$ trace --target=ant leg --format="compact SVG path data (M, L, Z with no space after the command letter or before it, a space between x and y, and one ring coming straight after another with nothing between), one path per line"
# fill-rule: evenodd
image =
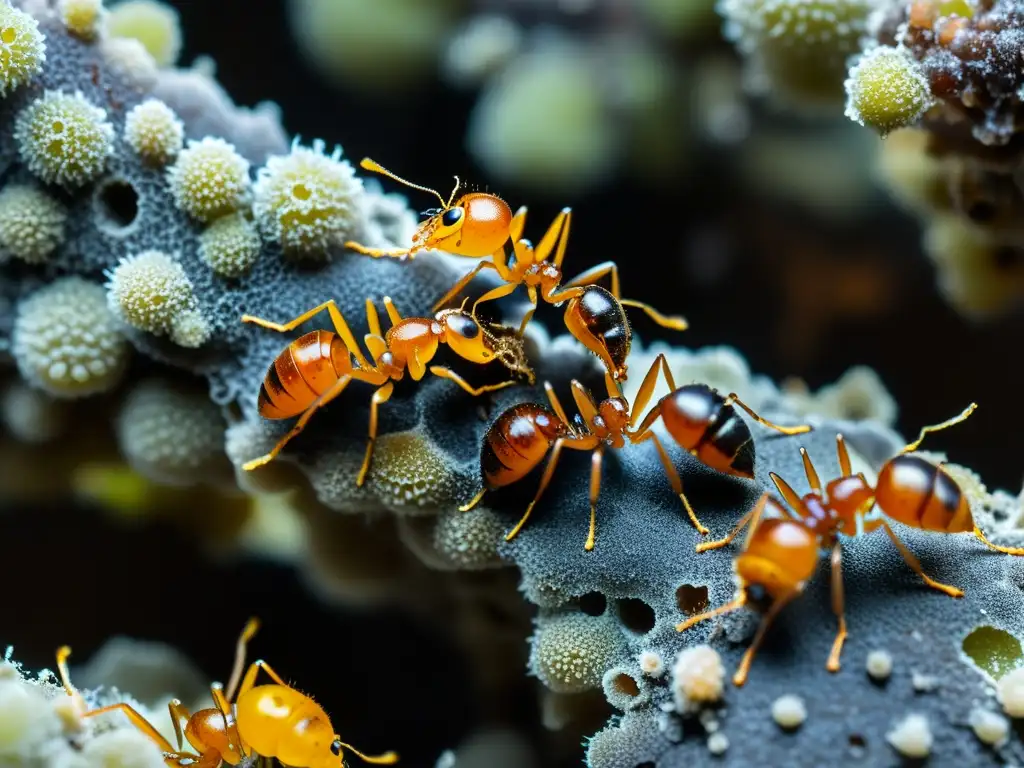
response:
M535 250L534 263L546 262L557 241L558 248L553 265L560 268L565 253L571 221L571 208L566 207L561 210L547 230Z
M634 425L638 416L648 404L657 384L659 369L663 374L670 391L676 391L676 384L664 354L658 354L648 371L634 399L632 410L630 416L630 427Z
M592 551L595 545L596 521L596 507L600 492L603 452L604 444L599 444L592 454L591 460L590 495L590 523L588 536L584 547L586 551Z
M580 414L588 425L593 423L594 420L599 414L598 408L591 394L579 381L574 379L570 385L573 398Z
M800 452L802 458L805 474L812 491L820 494L822 490L820 479L805 448L801 447Z
M739 594L734 600L719 607L692 617L681 623L676 626L677 632L682 632L694 625L717 616L732 612L742 607L746 604L746 592L741 590Z
M527 214L527 206L523 205L516 212L512 218L509 227L509 236L513 243L520 239L525 228L525 222Z
M383 334L378 312L374 302L371 298L367 298L365 304L365 308L370 335L379 337L383 337Z
M168 704L168 710L175 733L178 751L181 752L184 747L184 738L181 724L183 721L187 723L190 718L190 711L177 699L172 699Z
M444 307L468 285L478 273L488 268L497 270L497 266L493 263L489 261L480 261L468 272L454 284L442 298L435 303L430 312L436 312Z
M383 297L383 302L387 313L392 326L398 325L403 319L390 296ZM378 333L378 335L384 335L379 333Z
M363 462L356 480L357 487L361 487L364 483L371 462L377 434L378 420L378 409L380 404L385 402L391 397L394 387L394 383L389 381L374 392L371 401L369 428L369 438Z
M391 765L397 763L399 759L398 754L392 751L376 756L370 756L363 753L346 743L340 742L341 746L359 757L365 762L378 765Z
M844 438L842 434L837 434L836 438L838 459L842 476L847 477L852 475L852 466L848 450L846 446Z
M87 711L88 707L82 695L74 686L71 682L67 664L67 659L71 654L71 648L68 646L61 646L56 653L56 658L58 670L62 684L68 696L72 699L77 711L81 715Z
M485 385L478 387L473 387L458 374L449 368L441 366L431 366L429 370L433 374L441 378L449 379L459 385L465 391L474 396L478 396L485 393L499 390L517 384L515 380L504 381L497 384Z
M531 306L524 315L521 321L518 332L518 336L523 336L528 325L536 311L538 303L538 295L535 287L528 287L528 295Z
M556 415L561 422L571 429L571 424L550 382L544 381L544 388L548 399Z
M315 400L299 418L293 427L268 453L263 456L243 464L243 470L250 471L266 464L273 460L293 438L302 431L314 413L337 397L353 379L352 375L346 374L338 379L325 393Z
M707 535L710 531L700 522L683 490L682 481L679 474L661 442L653 431L647 431L642 436L632 440L636 444L649 441L653 441L673 490L681 500L692 524L701 535ZM697 551L701 551L699 546Z
M264 661L261 659L252 663L249 667L243 679L238 692L238 697L240 698L254 687L258 674L260 670L264 671L276 684L289 688L291 687Z
M983 544L996 551L1015 556L1024 556L1024 548L1019 548L997 545L988 540L979 527L975 523L973 533Z
M267 329L282 333L291 331L317 314L326 309L330 315L334 328L351 353L355 356L360 365L365 368L373 368L363 355L352 332L333 298L286 323L281 324L249 315L242 315L242 322L254 324Z
M530 516L534 507L539 500L549 484L552 478L562 451L563 447L580 450L594 450L601 442L593 439L558 438L554 443L550 456L546 465L537 491L533 499L528 506L523 516L511 531L506 535L505 540L510 541L518 535Z
M258 618L252 617L247 622L240 635L236 644L236 651L231 674L226 691L227 700L232 700L241 678L244 668L247 645L258 630L260 625Z
M730 393L725 400L725 407L734 404L738 406L748 413L753 419L762 425L787 435L792 435L805 433L811 430L810 425L802 425L794 427L784 427L773 423L763 418L747 405L734 393Z
M136 728L158 745L162 751L173 756L177 755L176 751L163 735L137 711L129 705L122 702L82 713L83 719L117 711L122 712Z
M831 672L837 672L840 668L840 655L847 636L847 630L844 607L844 594L842 576L841 544L837 541L834 545L831 556L831 586L833 610L838 619L838 630L825 668Z
M753 640L743 657L739 667L733 677L734 686L740 687L745 684L753 658L760 647L770 625L786 605L794 598L802 592L802 588L797 588L775 600L768 611L763 617Z
M804 503L800 497L785 480L773 472L769 472L770 477L782 497L793 510L800 513L806 514L806 509Z
M756 529L767 503L769 496L768 492L764 492L752 509L744 515L729 534L721 539L698 544L695 550L699 553L713 549L725 547L733 541L747 525L751 524L750 532L747 541Z
M462 512L467 512L471 510L480 503L489 488L485 486L481 491L468 502L457 509Z
M480 303L484 303L502 298L513 293L518 287L518 283L506 283L492 289L476 299L473 304L471 310L472 317L476 318L477 307Z
M687 330L689 326L687 320L680 316L670 316L664 315L650 305L631 299L625 299L619 298L620 304L625 307L633 307L641 310L654 322L660 326L671 330L682 331Z
M924 573L919 560L896 535L887 522L883 520L880 527L882 527L899 550L907 565L918 574L927 585L952 597L958 598L963 596L963 591L955 587L935 581Z
M940 431L960 423L968 418L977 407L977 403L971 403L966 409L956 416L938 424L926 426L921 429L917 439L903 448L900 452L900 454L911 452L916 450L924 440L927 434Z

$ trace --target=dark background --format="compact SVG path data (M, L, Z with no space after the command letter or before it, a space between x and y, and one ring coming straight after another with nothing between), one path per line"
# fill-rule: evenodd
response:
M937 294L931 263L920 253L918 227L879 194L866 214L843 222L820 220L810 211L759 195L744 186L728 150L704 151L684 175L658 187L620 180L575 199L535 203L529 191L494 185L464 152L465 119L476 95L457 91L439 81L392 100L330 87L301 59L289 34L283 5L276 0L176 0L183 17L186 44L182 64L203 53L216 58L218 79L240 105L269 99L280 103L288 132L341 144L350 159L371 155L408 178L447 189L453 174L500 192L514 207L528 201L533 221L547 221L564 204L576 211L568 271L610 258L620 262L625 294L690 319L685 345L728 344L740 350L754 371L773 377L800 376L813 388L832 382L854 363L875 367L901 408L897 426L904 435L958 412L972 399L983 406L968 422L932 445L982 473L989 487L1016 491L1022 482L1018 451L1005 450L1024 422L1014 402L1020 318L977 325L958 316ZM407 766L430 766L443 748L454 747L475 721L459 658L438 636L400 616L340 612L317 603L288 568L259 562L211 563L188 538L166 527L113 528L86 509L19 510L0 518L2 601L0 644L12 643L18 659L30 667L51 666L53 648L70 642L80 663L114 633L165 640L191 656L211 679L227 677L235 636L250 614L265 618L253 650L326 707L344 738L368 750L399 749ZM839 300L840 286L864 273L868 297L855 312ZM635 329L645 341L660 336L650 323L638 318ZM707 262L724 265L716 278L700 277ZM770 119L759 110L754 133Z

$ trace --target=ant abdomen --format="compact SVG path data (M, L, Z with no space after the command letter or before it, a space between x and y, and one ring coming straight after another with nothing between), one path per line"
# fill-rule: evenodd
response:
M631 347L631 329L622 304L611 292L597 285L588 285L580 295L570 300L564 314L564 322L571 334L589 348L595 351L616 380L625 380L627 373L626 361Z
M666 429L681 447L692 453L705 465L723 473L753 479L755 451L750 429L746 423L716 390L704 384L693 384L680 387L664 399L661 406L661 414Z
M552 411L540 405L532 403L523 403L511 407L502 413L487 431L483 443L481 455L481 469L484 485L488 488L497 488L509 485L523 478L543 460L554 440L565 432L566 428Z
M352 369L349 351L340 337L330 331L318 330L309 333L293 341L283 350L269 367L261 387L258 399L258 409L261 416L268 419L287 419L303 413L318 397L326 391L343 375Z
M905 524L919 529L952 533L973 531L974 523L968 503L956 482L939 466L912 454L897 455L884 465L879 473L875 493L876 502L886 515Z

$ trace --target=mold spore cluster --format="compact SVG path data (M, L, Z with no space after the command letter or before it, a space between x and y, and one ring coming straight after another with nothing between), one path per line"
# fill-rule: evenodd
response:
M971 764L1020 755L1019 739L982 751L972 729L956 727L993 684L962 660L949 627L966 627L979 612L1016 633L1024 611L1020 573L1007 558L983 552L973 538L900 532L935 577L964 586L968 596L960 602L922 588L883 536L851 541L845 567L851 633L843 673L829 676L823 663L835 629L822 577L778 624L743 692L724 682L750 637L747 613L682 634L674 629L683 616L729 600L734 588L731 552L694 555L696 539L650 442L609 457L602 493L598 546L586 553L578 543L589 508L581 463L567 459L530 524L512 543L501 540L526 501L514 492L495 494L470 514L455 511L479 484L480 443L491 419L511 404L544 400L540 387L514 386L481 403L440 378L399 390L382 412L376 459L364 487L354 486L364 449L369 400L353 396L320 413L286 456L248 473L240 467L268 450L290 424L268 425L257 413L257 397L266 369L291 338L239 322L244 313L284 322L333 297L358 337L366 332L365 299L391 296L404 316L424 315L466 267L466 261L427 252L406 263L347 254L338 244L349 237L380 248L408 245L416 220L403 201L360 179L341 154L318 142L288 144L272 107L241 110L200 70L182 70L150 51L167 49L166 36L140 37L157 74L153 83L108 63L114 11L96 16L96 32L83 36L80 12L72 28L55 9L31 16L18 4L0 6L0 144L7 167L0 193L23 202L0 216L3 293L12 300L0 320L22 386L110 423L123 465L119 471L75 476L105 498L151 499L137 480L179 486L182 493L240 482L248 493L296 488L304 491L296 505L310 533L299 548L311 582L336 599L367 601L441 583L421 578L424 570L473 572L474 599L520 604L504 568L519 567L521 592L538 611L528 668L550 695L551 722L571 729L585 699L617 713L587 744L590 767L694 764L712 752L731 765L765 761L765 728L780 751L793 743L777 738L778 720L795 723L794 707L777 705L781 695L799 697L807 720L788 734L814 762L833 762L837 743L881 763L892 759L886 736L908 710L927 716L935 753ZM861 371L818 393L781 389L751 374L734 352L678 350L670 365L748 396L770 418L812 421L815 431L797 438L755 433L756 479L744 482L714 473L673 446L670 451L697 512L716 534L731 528L776 471L802 489L799 447L805 444L822 472L835 475L834 434L842 429L868 473L902 444L880 421L892 421L894 408L875 378ZM577 377L598 391L600 376L589 353L531 327L530 338L539 381ZM892 656L893 672L881 689L863 672L866 656L881 647ZM195 524L203 532L237 537L241 526L232 518ZM925 671L940 682L935 692L915 693L908 670ZM45 442L54 410L37 401L41 429L17 428ZM1016 717L1019 685L1011 681L999 688L1007 715ZM831 704L855 699L863 703L852 720ZM93 407L102 391L114 394L113 414ZM392 513L371 528L356 513ZM133 382L133 362L148 374Z

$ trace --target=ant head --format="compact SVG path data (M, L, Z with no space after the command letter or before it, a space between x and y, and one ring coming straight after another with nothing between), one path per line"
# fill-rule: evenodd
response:
M485 330L480 323L471 313L459 308L439 311L435 316L442 329L443 339L456 354L471 362L481 364L488 363L496 358L495 338Z

